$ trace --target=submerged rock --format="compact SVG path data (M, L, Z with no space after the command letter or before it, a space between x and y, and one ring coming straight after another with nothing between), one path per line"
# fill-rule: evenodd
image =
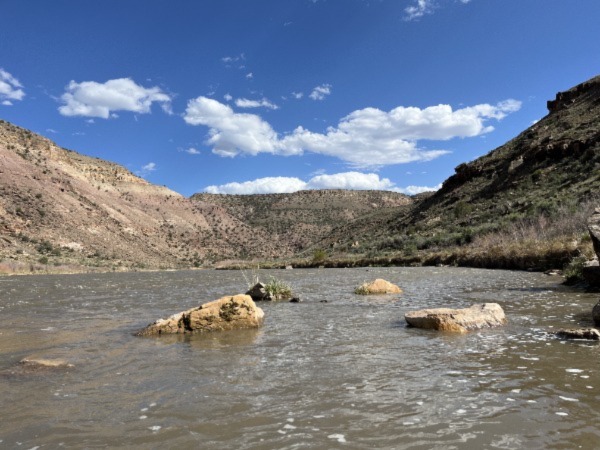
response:
M240 294L233 296L228 296L171 316L165 319L160 319L156 321L137 333L138 336L149 336L165 334L189 334L245 328L257 328L263 324L264 312L256 306L250 296Z
M558 338L566 339L587 340L600 340L600 332L593 328L583 328L579 329L563 329L559 330L555 333Z
M458 332L462 333L483 328L497 327L506 324L507 321L503 310L497 303L487 303L472 306L464 309L451 309L447 308L427 309L405 313L405 319L409 325L414 327L441 331Z
M356 288L355 289L355 293L361 295L384 294L389 294L402 293L402 290L398 286L391 283L385 280L381 279L377 279L371 282L366 282Z
M45 369L58 369L73 368L74 365L65 360L61 359L48 359L42 358L28 357L21 360L19 364L25 368L32 370Z

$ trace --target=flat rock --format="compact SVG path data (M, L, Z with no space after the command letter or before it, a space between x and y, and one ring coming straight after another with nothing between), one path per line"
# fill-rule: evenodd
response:
M60 369L71 368L75 366L64 359L50 359L29 357L21 360L19 364L26 368L34 370L37 369Z
M452 309L446 308L426 309L405 313L405 319L409 325L414 327L442 331L465 333L465 332L484 328L496 327L503 325L507 322L503 309L497 303L486 303L476 305L463 309Z
M559 330L555 333L558 338L566 339L583 340L600 340L600 332L594 328L583 328L579 329L563 329Z
M355 289L355 293L362 295L391 294L402 293L402 290L398 286L391 283L385 280L381 279L377 279L371 282L366 282L361 285Z
M258 308L250 296L240 294L233 296L227 296L219 299L171 316L165 319L160 319L156 321L137 333L138 336L152 336L164 334L193 334L205 332L219 331L243 328L256 328L262 326L264 315L263 309Z

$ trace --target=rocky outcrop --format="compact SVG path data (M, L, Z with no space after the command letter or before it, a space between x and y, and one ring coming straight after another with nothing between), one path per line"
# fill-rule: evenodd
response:
M589 261L583 266L582 270L582 274L583 278L590 286L595 287L600 287L600 267L598 259L593 260Z
M497 303L487 303L476 305L463 309L451 309L447 308L427 309L405 313L405 319L409 325L414 327L442 331L465 333L465 332L484 328L496 327L503 325L507 322L503 309Z
M160 319L156 321L137 333L138 336L154 336L164 334L191 334L245 328L257 328L263 324L264 312L256 306L250 296L241 294L233 296L228 296L171 316L165 319Z
M600 208L596 208L596 209L592 215L588 220L588 227L589 233L591 237L595 253L600 259Z
M560 330L555 333L557 337L563 339L586 340L593 340L597 341L600 340L600 332L593 328L584 328L580 329L564 329Z
M393 294L402 293L402 290L398 286L391 283L385 280L381 279L377 279L371 282L366 282L356 288L355 289L355 293L361 295Z

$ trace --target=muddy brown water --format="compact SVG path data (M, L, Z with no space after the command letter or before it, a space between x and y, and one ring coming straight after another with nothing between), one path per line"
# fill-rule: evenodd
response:
M289 282L304 302L260 304L267 316L263 328L189 337L138 338L131 334L153 320L245 288L241 272L203 271L0 278L0 448L49 448L366 449L588 449L600 447L600 346L594 343L556 340L550 333L560 327L590 325L589 314L598 296L559 286L560 279L535 273L449 268L376 268L309 270L261 271L262 280L272 274ZM402 315L409 310L438 306L461 307L494 300L504 308L510 322L506 327L459 336L407 328ZM353 295L353 286L380 276L403 287L403 295L363 297ZM71 369L26 371L17 364L25 357L63 358L74 365Z

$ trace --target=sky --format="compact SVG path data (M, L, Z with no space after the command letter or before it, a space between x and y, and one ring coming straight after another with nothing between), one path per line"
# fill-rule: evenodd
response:
M241 194L288 192L306 189L382 189L410 194L437 189L459 164L473 160L504 144L547 114L546 100L600 73L600 1L594 0L106 0L93 2L76 0L0 0L0 118L48 137L64 148L119 163L150 182L168 187L186 196L199 192Z

